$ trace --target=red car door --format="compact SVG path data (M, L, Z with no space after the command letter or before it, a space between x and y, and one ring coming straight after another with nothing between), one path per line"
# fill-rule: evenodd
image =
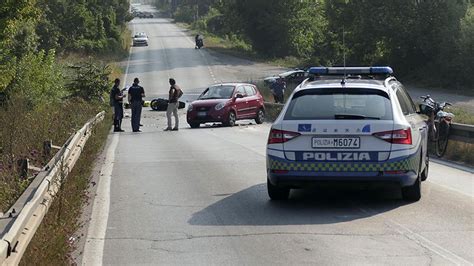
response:
M250 85L246 85L245 88L247 96L248 101L248 117L253 118L255 118L260 105L255 88L254 87Z
M244 118L248 116L248 99L246 96L245 87L243 86L238 86L234 93L235 102L234 103L237 118L240 119ZM242 95L242 97L240 98L236 96L238 95Z

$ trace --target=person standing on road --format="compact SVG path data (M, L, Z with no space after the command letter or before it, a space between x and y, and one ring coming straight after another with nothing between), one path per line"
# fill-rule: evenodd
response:
M111 102L114 108L114 132L124 132L124 130L122 130L121 125L124 113L123 110L123 99L124 97L119 87L120 85L120 79L116 78L114 82L114 85L110 93L110 96Z
M284 103L284 92L286 88L286 84L283 78L281 77L279 77L271 86L272 93L274 97L275 103Z
M164 131L178 131L179 129L178 104L179 106L178 100L182 95L183 93L181 89L177 84L176 86L176 81L172 78L170 78L169 81L170 87L169 94L169 98L167 110L167 123L168 123L167 127ZM172 120L171 116L173 113L175 120L175 126L176 127L172 128Z
M131 108L132 117L131 118L131 123L133 132L141 132L140 129L140 123L142 107L143 103L143 99L145 96L144 88L138 85L139 83L139 79L135 78L132 86L129 88L128 93L128 98Z

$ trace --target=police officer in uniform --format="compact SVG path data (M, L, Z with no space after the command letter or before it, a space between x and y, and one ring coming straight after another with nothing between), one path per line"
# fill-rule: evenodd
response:
M124 113L123 110L123 99L124 97L119 87L120 85L120 79L116 78L114 82L114 85L111 91L110 96L114 109L114 132L124 132L124 130L122 130L121 125Z
M129 88L128 93L128 98L131 108L131 123L133 132L141 132L140 127L141 112L142 110L143 99L145 96L144 88L138 85L139 83L139 79L135 78L132 86Z

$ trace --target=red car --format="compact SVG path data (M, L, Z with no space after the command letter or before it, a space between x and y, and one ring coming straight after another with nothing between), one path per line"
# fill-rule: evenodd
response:
M251 84L239 83L224 83L222 84L213 85L208 88L199 96L197 100L192 102L188 107L187 116L187 121L191 128L198 128L202 123L213 122L220 122L227 126L234 126L237 120L244 119L255 119L257 124L263 123L265 115L264 102L263 98L256 86Z

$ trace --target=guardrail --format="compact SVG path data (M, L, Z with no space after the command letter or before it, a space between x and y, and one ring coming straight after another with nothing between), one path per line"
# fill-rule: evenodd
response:
M105 112L101 112L87 122L83 127L70 137L49 163L42 169L29 186L7 213L0 217L0 265L15 265L19 264L20 260L51 204L63 181L74 166L78 159L88 138L90 137L92 128L99 122L104 119Z
M474 144L474 125L461 124L457 123L453 123L450 132L449 139L458 141L466 143ZM267 114L269 115L269 119L273 120L277 117L284 105L282 104L265 102L265 106Z

